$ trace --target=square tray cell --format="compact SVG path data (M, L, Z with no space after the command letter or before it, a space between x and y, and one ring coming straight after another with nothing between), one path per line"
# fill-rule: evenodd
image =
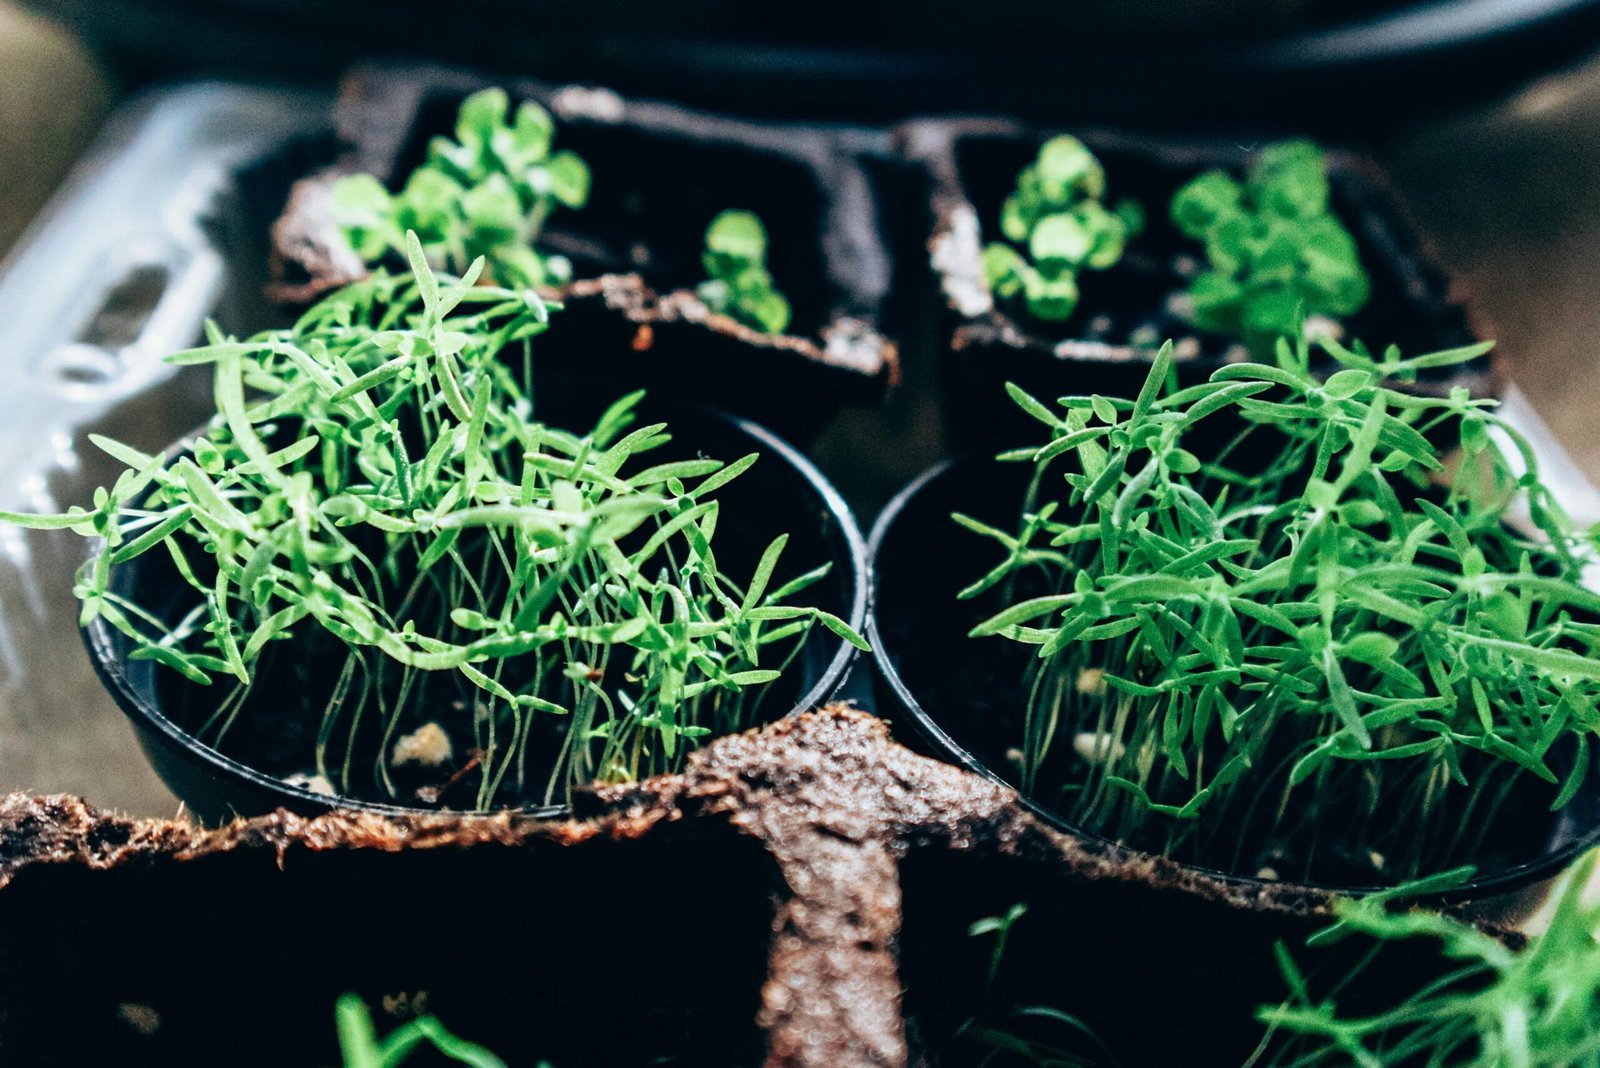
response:
M1230 1068L1246 1063L1266 1033L1254 1018L1257 1007L1281 1003L1289 994L1273 950L1278 941L1293 949L1296 962L1317 982L1344 975L1371 944L1355 938L1320 950L1306 950L1304 940L1330 920L1270 899L1248 908L1227 908L1203 891L1216 887L1163 885L1161 865L1152 867L1148 881L1123 877L1086 879L1059 857L996 854L981 847L978 853L926 851L911 854L899 869L904 900L898 959L906 982L903 1010L912 1063L935 1068L979 1068L995 1050L972 1032L987 1028L1081 1056L1092 1064L1212 1066ZM1388 1006L1446 969L1432 944L1397 944L1340 1007L1351 1013ZM1004 915L1019 903L1027 909L1015 922L992 983L988 979L996 935L968 933L973 922ZM1076 1026L1045 1013L1070 1015Z
M23 868L5 885L5 849L0 854L0 1062L22 1065L325 1065L339 1063L332 1007L343 992L362 995L385 1034L408 1016L383 1006L422 1004L458 1035L483 1044L513 1065L755 1067L764 1056L765 1036L757 1025L778 871L757 842L716 821L677 824L639 839L582 836L502 822L486 836L441 822L418 834L379 822L309 825L286 817L189 839L187 853L152 842L152 826L100 818L87 849L123 853L103 871L81 863L41 863ZM0 807L0 840L12 828Z
M555 147L574 150L590 164L593 186L585 208L555 212L540 244L573 260L576 280L558 291L567 308L537 345L543 361L562 375L602 379L614 386L680 391L724 405L800 437L812 433L844 404L876 402L899 375L896 348L879 333L880 308L888 291L890 263L868 178L846 147L867 134L820 127L745 122L658 103L628 101L607 90L552 86L524 79L493 79L443 67L360 68L346 79L336 123L350 149L331 171L318 171L297 186L275 230L279 295L304 300L362 273L327 211L327 192L337 173L365 170L394 188L425 158L429 140L452 133L459 103L473 90L503 84L514 100L538 102L556 117ZM727 207L756 211L770 231L769 269L794 309L789 333L769 336L710 311L695 297L705 227Z
M1237 341L1193 328L1184 316L1189 280L1203 268L1203 248L1177 230L1168 213L1172 196L1189 178L1215 167L1242 175L1252 151L1241 146L1159 141L1103 131L1075 131L1106 167L1108 205L1129 196L1144 208L1145 229L1113 268L1080 273L1081 300L1071 319L1061 324L1042 324L1018 307L992 299L978 260L985 242L999 239L999 212L1019 173L1052 133L1001 120L928 121L909 124L898 136L909 152L925 160L934 176L929 247L944 311L946 415L954 438L967 440L1024 424L1002 390L1008 380L1044 397L1093 392L1127 396L1137 391L1157 346L1171 338L1181 374L1199 380L1218 366L1250 356ZM1361 339L1378 350L1393 342L1408 356L1470 344L1476 340L1466 312L1453 298L1450 281L1433 262L1394 193L1376 166L1361 157L1335 151L1328 156L1332 206L1355 238L1361 262L1371 278L1372 296L1363 310L1343 322L1345 340ZM1481 392L1494 388L1486 358L1419 382L1417 388L1431 392L1462 384Z

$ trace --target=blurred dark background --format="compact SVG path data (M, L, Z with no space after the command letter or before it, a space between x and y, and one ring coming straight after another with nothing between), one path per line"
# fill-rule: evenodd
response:
M28 0L27 5L58 19L88 40L125 85L189 74L327 80L354 60L377 54L419 55L497 69L533 71L550 80L598 80L628 93L665 95L703 106L859 121L930 110L999 110L1041 118L1114 120L1161 127L1313 126L1320 131L1357 134L1495 93L1588 50L1600 31L1600 4L1590 0L1293 0L825 0L783 5L745 0L491 0L446 5L426 0Z

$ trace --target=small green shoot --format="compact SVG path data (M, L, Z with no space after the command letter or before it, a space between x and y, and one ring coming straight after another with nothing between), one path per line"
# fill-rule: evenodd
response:
M984 1006L957 1029L954 1038L982 1050L975 1062L978 1068L1008 1065L1026 1065L1035 1068L1114 1068L1116 1061L1094 1030L1079 1018L1057 1008L1040 1005L997 1005L996 987L1014 928L1027 912L1027 905L1017 902L1003 915L979 919L968 928L971 938L994 937L983 989Z
M1259 153L1243 184L1222 170L1206 171L1181 188L1171 202L1171 217L1183 234L1203 243L1211 268L1194 279L1189 289L1196 325L1205 330L1243 339L1258 355L1269 358L1276 340L1301 327L1302 317L1325 316L1337 319L1354 315L1367 303L1371 288L1354 239L1330 207L1326 159L1322 150L1311 141L1295 140L1268 146Z
M1048 430L1048 441L1001 457L1035 465L1033 485L1014 533L956 517L995 543L1002 558L962 596L993 598L996 611L971 634L1006 639L1031 653L1015 734L1020 788L1078 825L1140 848L1236 872L1355 885L1389 884L1477 859L1485 843L1504 839L1506 816L1566 805L1588 776L1600 717L1600 598L1582 583L1594 549L1563 516L1525 443L1494 412L1495 402L1457 389L1439 399L1403 393L1384 382L1481 357L1488 345L1407 359L1322 343L1342 369L1325 380L1311 373L1309 344L1280 342L1276 364L1230 364L1192 388L1168 387L1172 346L1163 347L1137 400L1077 395L1049 405L1012 387L1013 398ZM1525 508L1538 535L1519 534L1507 520Z
M1005 200L1001 213L1001 231L1012 244L992 242L982 252L982 266L990 291L1001 301L1020 296L1031 316L1048 323L1070 319L1079 301L1078 274L1083 270L1106 270L1120 261L1126 246L1143 228L1143 212L1135 201L1124 199L1109 211L1102 202L1107 181L1102 165L1082 142L1068 135L1053 137L1042 146L1036 160L1018 174L1016 189Z
M1592 853L1566 874L1553 895L1554 906L1547 928L1520 952L1462 919L1423 910L1392 911L1385 901L1370 898L1339 903L1339 935L1374 939L1370 953L1324 997L1312 996L1313 977L1303 974L1286 947L1278 945L1279 962L1292 995L1281 1005L1261 1008L1259 1017L1276 1035L1291 1036L1268 1062L1278 1068L1314 1068L1331 1065L1381 1068L1422 1065L1450 1068L1600 1068L1600 902L1592 894L1600 853ZM1337 994L1357 986L1366 970L1382 963L1385 946L1411 939L1431 939L1439 942L1439 977L1397 1003L1363 1015L1341 1011Z
M697 289L698 296L712 311L729 316L753 329L771 334L781 334L789 325L791 310L788 301L775 287L766 265L768 242L766 230L758 216L749 211L727 210L717 215L706 231L702 263L708 277Z
M433 1015L420 1016L398 1027L380 1040L367 1004L357 995L348 993L336 1000L335 1019L344 1068L394 1068L405 1063L420 1049L431 1046L433 1050L449 1060L478 1068L506 1068L506 1062L486 1048L454 1035ZM538 1068L551 1068L548 1063L540 1061Z
M472 94L460 106L454 140L438 137L429 144L428 157L407 179L400 191L392 194L373 175L357 174L338 178L332 190L333 214L356 253L369 265L404 260L406 232L415 231L431 266L460 276L478 256L486 259L486 278L508 288L549 287L571 281L572 267L565 257L543 254L535 248L548 217L558 207L580 209L588 199L591 177L586 163L571 151L551 151L555 128L549 113L531 101L521 103L511 116L506 92L495 87Z

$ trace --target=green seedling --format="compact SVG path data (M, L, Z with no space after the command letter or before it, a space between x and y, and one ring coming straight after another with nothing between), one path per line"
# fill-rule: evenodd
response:
M405 1063L420 1050L430 1048L448 1060L468 1065L472 1068L506 1068L506 1063L488 1049L454 1035L433 1014L420 1016L396 1028L383 1038L379 1039L369 1008L357 994L344 994L336 1001L335 1018L344 1068L394 1068ZM540 1061L537 1068L551 1068L548 1063Z
M1409 359L1322 342L1341 370L1324 380L1311 373L1309 343L1280 342L1275 364L1231 364L1189 389L1168 385L1172 346L1164 346L1136 400L1073 396L1050 405L1011 386L1016 402L1049 431L1049 441L1002 455L1036 471L1018 529L1000 530L958 515L1002 550L994 569L962 593L1004 604L971 634L1014 642L1030 651L1023 715L1013 724L1020 787L1081 826L1150 851L1247 874L1361 884L1396 882L1473 860L1507 813L1565 806L1586 779L1600 712L1600 598L1582 583L1595 551L1562 515L1529 447L1494 411L1496 402L1456 389L1440 399L1409 395L1384 383L1481 357L1487 344ZM1537 530L1524 535L1508 521L1523 509Z
M1061 322L1071 317L1079 301L1078 277L1082 270L1106 270L1120 261L1127 243L1143 229L1143 213L1135 201L1124 199L1109 211L1102 202L1106 184L1105 170L1089 149L1074 137L1062 135L1045 142L1035 161L1019 173L1015 190L1005 199L1001 214L1001 231L1012 244L993 242L982 253L982 268L991 292L1001 301L1020 297L1031 315L1045 322Z
M1592 894L1600 854L1591 853L1558 884L1547 928L1520 951L1464 920L1425 910L1393 910L1388 901L1376 898L1339 903L1337 926L1312 940L1367 937L1373 944L1357 966L1325 994L1312 995L1316 977L1303 972L1284 945L1278 947L1279 961L1291 992L1284 1004L1263 1008L1259 1014L1277 1040L1275 1057L1260 1062L1280 1068L1315 1068L1332 1065L1379 1068L1421 1065L1440 1068L1598 1068L1600 1061L1600 903ZM1358 988L1368 970L1382 967L1386 948L1397 942L1426 939L1438 942L1439 977L1392 1005L1359 1015L1340 1008L1340 996Z
M431 266L460 276L479 256L486 260L486 278L507 288L548 287L571 281L572 265L564 257L542 253L535 248L549 215L557 208L581 209L589 197L590 175L586 163L571 151L551 151L555 130L550 114L533 102L522 102L511 115L507 95L502 89L489 89L470 95L460 107L454 140L438 136L429 144L427 160L412 173L398 192L391 193L373 175L357 174L338 178L331 193L334 216L354 250L369 265L404 259L406 232L416 232Z
M787 328L791 315L790 305L784 295L775 288L766 264L768 245L767 233L759 217L749 211L727 210L719 214L707 228L702 263L708 279L699 285L697 292L703 302L714 312L730 316L750 328L771 334L780 334Z
M1316 144L1298 139L1263 148L1242 183L1221 169L1204 172L1179 190L1171 203L1171 216L1181 232L1204 244L1210 269L1196 277L1189 288L1197 327L1242 339L1256 352L1270 357L1276 339L1300 328L1302 317L1323 316L1338 319L1356 314L1368 301L1371 287L1354 239L1330 207L1326 157Z
M1079 1018L1052 1005L1006 1004L996 989L1015 926L1028 912L1026 904L1016 903L1003 915L978 919L968 929L972 938L993 938L983 990L983 1005L955 1031L957 1043L978 1051L973 1062L980 1068L1000 1068L1011 1065L1039 1068L1116 1068L1116 1061L1094 1030Z

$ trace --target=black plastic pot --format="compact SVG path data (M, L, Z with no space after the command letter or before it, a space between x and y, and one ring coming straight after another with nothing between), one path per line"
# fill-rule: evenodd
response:
M886 142L887 135L795 124L756 123L656 102L627 99L605 89L564 86L425 65L359 67L346 78L335 118L345 151L334 164L297 184L274 231L276 294L292 302L306 300L363 273L326 207L328 191L340 173L366 172L396 187L424 160L433 137L452 136L460 102L473 91L502 85L515 101L537 102L557 118L556 147L576 151L590 166L593 182L585 208L554 212L540 246L572 260L575 281L560 290L566 328L541 342L542 359L563 374L601 379L618 375L657 390L672 390L752 415L789 437L804 441L846 403L876 403L898 379L897 348L880 333L882 306L890 288L891 261L867 174L852 152L864 142ZM794 313L785 335L767 335L709 310L694 293L704 274L701 258L705 228L721 210L754 210L769 230L769 268Z
M718 494L725 507L718 557L733 573L749 573L772 538L787 530L790 536L782 567L795 573L831 561L833 574L812 589L813 602L862 629L868 600L866 549L850 509L824 476L797 450L756 423L711 408L647 402L640 414L670 424L676 443L665 450L683 456L706 455L730 461L755 451L763 458ZM130 661L131 641L98 618L82 631L90 657L106 688L134 724L140 744L160 777L194 814L209 824L283 808L307 815L345 808L392 813L416 809L350 798L327 796L296 786L199 741L184 724L184 704L200 688L149 661ZM822 705L845 684L855 659L855 648L817 627L767 700L777 717ZM113 572L118 592L141 605L158 605L175 579L161 554L151 554ZM584 393L585 400L556 399L553 406L576 427L598 415L600 407ZM541 818L567 815L569 806L532 806L518 811Z
M1190 278L1204 267L1204 249L1175 228L1167 211L1173 195L1187 180L1212 167L1242 174L1252 153L1240 146L1150 139L1105 131L1073 131L1095 152L1107 171L1107 204L1128 196L1144 207L1145 229L1112 269L1080 273L1080 306L1064 324L1035 321L1019 303L995 301L982 274L980 255L986 241L1000 240L999 211L1020 170L1034 159L1041 144L1055 133L1000 119L924 120L903 126L898 137L908 153L923 160L933 176L931 203L932 234L928 242L943 310L928 309L944 318L942 369L949 440L966 446L1026 424L1003 390L1010 381L1043 398L1092 391L1128 397L1136 393L1161 342L1172 340L1179 376L1197 382L1225 363L1249 358L1248 350L1229 338L1196 330L1181 312ZM1379 348L1396 343L1408 356L1470 344L1477 340L1466 313L1379 169L1363 157L1335 151L1328 156L1332 206L1356 240L1360 259L1371 277L1372 295L1366 307L1343 323L1345 334ZM1433 393L1460 384L1482 393L1494 388L1487 357L1418 383L1416 389Z
M1023 647L993 639L982 642L965 636L982 615L956 599L956 592L983 572L985 541L949 520L955 510L1008 530L1014 525L1032 466L1023 464L1000 465L983 456L944 461L924 473L891 501L874 526L869 541L873 573L873 601L867 629L882 683L880 708L901 710L939 757L1013 787L1006 770L1005 752L1015 741L988 708L1010 709L1026 698L1020 683L1029 655ZM1490 909L1514 914L1523 910L1515 895L1553 877L1600 840L1600 787L1592 773L1573 800L1550 818L1543 845L1529 859L1478 876L1439 896L1440 901L1494 902ZM1248 889L1295 887L1291 884L1186 864L1182 867ZM1026 806L1059 829L1089 840L1107 840L1024 797ZM1305 884L1309 889L1344 894L1368 894L1384 887Z

